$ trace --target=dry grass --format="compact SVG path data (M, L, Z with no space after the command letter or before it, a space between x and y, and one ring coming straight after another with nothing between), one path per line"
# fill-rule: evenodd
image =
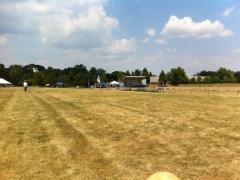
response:
M114 179L144 180L151 174L157 171L168 171L172 172L182 179L218 179L240 179L240 99L230 92L227 96L225 91L213 93L208 97L205 92L193 92L190 97L188 90L182 90L178 92L160 93L125 92L114 90L90 90L68 89L49 89L33 88L25 94L20 88L1 88L0 94L0 179Z

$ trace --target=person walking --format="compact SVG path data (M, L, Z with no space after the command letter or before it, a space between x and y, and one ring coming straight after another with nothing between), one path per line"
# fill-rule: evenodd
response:
M23 82L24 91L26 92L28 87L28 84L26 80Z

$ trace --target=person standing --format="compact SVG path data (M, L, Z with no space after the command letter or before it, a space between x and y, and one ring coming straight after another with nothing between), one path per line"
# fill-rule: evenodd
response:
M26 80L23 82L24 91L26 92L28 87L28 84Z

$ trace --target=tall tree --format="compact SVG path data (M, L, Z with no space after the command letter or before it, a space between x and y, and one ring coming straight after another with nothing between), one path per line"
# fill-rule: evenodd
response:
M21 85L23 81L22 77L24 72L23 71L23 67L20 65L11 65L9 68L9 73L10 81L15 85Z
M107 80L106 71L104 69L100 68L97 70L99 76L100 76L101 83L102 82L107 82Z
M147 69L146 67L144 68L143 69L141 75L146 77L146 83L149 84L150 82L150 74Z
M136 68L134 72L132 72L133 77L134 76L140 76L142 74L141 71L142 70L137 69Z
M34 85L36 85L43 86L44 84L44 74L43 73L39 71L40 72L35 72L34 75L34 79L33 77L34 81L34 83L33 81Z
M190 80L191 85L192 84L196 84L196 78L192 77Z
M94 67L92 67L89 71L89 80L91 84L95 84L96 82L96 81L98 74L98 70Z
M76 74L74 80L74 85L79 85L83 87L87 87L88 85L89 80L88 73L80 72Z
M237 83L240 83L240 71L236 72L235 73L235 78Z
M234 72L228 69L224 68L219 68L217 72L217 76L219 77L221 83L231 83L236 82L235 75L234 77Z
M74 79L73 84L75 85L79 85L85 87L87 87L88 86L89 78L88 70L87 69L84 65L80 64L81 65L77 65L73 67L72 72L74 77L73 77Z
M167 81L167 76L163 70L162 70L159 76L159 83L160 81L163 82L164 85L166 85Z
M187 82L189 81L184 69L180 67L176 68L172 68L168 75L169 77L169 81L170 79L171 84L176 85L189 83Z
M8 74L7 70L4 65L5 64L0 64L0 78L4 78L8 79Z
M53 67L48 67L46 71L45 82L51 84L53 87L56 83L57 79L57 74L56 69L52 68Z
M125 74L127 75L125 76L130 76L131 75L129 71L127 70Z
M111 73L108 75L108 81L120 81L125 75L126 77L126 73L121 71L115 71Z
M197 78L197 82L198 84L202 83L202 79L201 76L198 76Z

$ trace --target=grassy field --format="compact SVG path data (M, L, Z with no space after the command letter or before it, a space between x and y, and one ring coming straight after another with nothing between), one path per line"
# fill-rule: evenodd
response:
M235 91L211 92L209 97L204 90L193 92L182 89L180 93L174 90L164 93L128 92L112 90L62 89L31 88L29 92L25 93L19 88L0 88L0 179L114 179L144 180L151 174L157 171L168 171L172 172L182 179L217 180L235 180L240 179L240 98L236 97Z

